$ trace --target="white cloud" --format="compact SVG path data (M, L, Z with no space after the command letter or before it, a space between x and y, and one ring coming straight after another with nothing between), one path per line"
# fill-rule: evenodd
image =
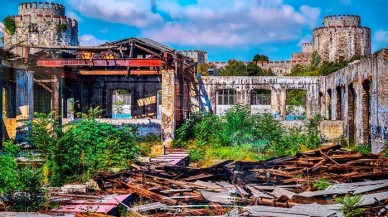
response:
M67 17L77 20L78 22L82 22L83 20L77 13L73 11L69 11L68 13L67 11Z
M340 3L344 5L350 5L351 4L351 0L340 0Z
M92 46L101 45L105 43L107 41L105 40L98 39L93 35L89 34L85 34L79 37L79 41L81 46Z
M151 10L151 1L141 0L97 0L93 1L87 0L69 0L70 4L80 13L87 17L95 18L114 23L119 23L126 24L138 27L146 27L163 21L162 17L158 14L153 13Z
M143 30L143 35L165 43L172 43L188 45L206 45L227 46L257 44L295 39L299 38L303 27L311 28L315 27L320 13L320 9L304 5L297 9L280 1L240 0L217 1L205 0L198 0L197 5L191 5L185 6L179 5L177 1L165 0L159 0L157 9L168 14L173 19L158 28L150 28Z
M373 36L372 47L372 52L374 52L382 48L387 48L388 46L388 31L383 29L379 29L381 30L376 31Z
M0 37L4 37L4 33L5 29L4 25L1 21L0 24ZM0 40L0 47L2 47L4 45L2 40Z
M375 33L375 37L376 41L384 43L388 43L388 31L383 30L379 30Z
M304 43L312 42L312 36L313 35L310 34L306 35L302 38L299 40L298 45L298 46L302 46L303 42Z

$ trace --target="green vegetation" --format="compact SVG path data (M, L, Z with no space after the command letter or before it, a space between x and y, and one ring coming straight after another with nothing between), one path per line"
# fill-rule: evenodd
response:
M256 63L253 62L246 64L243 62L235 60L229 60L227 65L221 68L219 72L220 77L221 76L260 76L271 75L270 71L263 70L259 67L258 67Z
M31 211L38 211L42 207L44 198L43 197L44 194L41 188L42 182L41 170L30 166L19 167L15 158L19 153L19 148L11 141L7 141L2 154L0 152L0 168L1 166L0 175L0 201L4 201L10 207L5 207L11 211L18 211L22 212Z
M348 195L344 196L346 197L337 198L337 202L342 204L344 205L341 209L341 210L345 215L347 217L355 217L364 216L365 209L363 208L357 208L357 206L361 199L361 195L358 195L351 197Z
M328 180L324 178L321 178L319 179L313 183L313 187L318 190L324 190L328 188L331 184Z
M279 122L275 120L273 116L268 114L256 116L257 115L251 115L249 110L242 106L235 106L226 112L225 116L219 116L206 112L200 112L192 115L190 119L177 130L176 138L173 143L173 147L187 147L191 149L190 154L190 161L197 162L205 166L214 163L218 160L230 159L235 160L249 160L247 161L261 160L273 157L294 155L299 152L319 147L319 139L317 127L322 118L318 117L314 118L306 122L307 132L296 129L287 130L282 127Z
M31 138L32 144L39 149L47 160L50 170L50 179L51 183L57 186L67 182L78 181L86 181L97 174L98 172L114 168L125 168L129 167L131 162L139 151L134 128L127 126L120 128L110 124L97 122L92 114L84 115L84 117L90 117L62 127L52 122L52 114L34 114L37 119L33 124L33 128ZM97 112L92 109L91 112ZM50 125L54 127L46 127Z
M259 62L267 61L270 59L265 55L256 54L253 58L253 59L252 61L256 63Z
M29 140L34 149L30 151L22 150L11 141L7 142L0 156L0 201L4 201L8 205L7 210L20 211L37 211L43 208L47 209L50 205L47 187L52 186L60 186L63 184L71 182L84 182L92 178L100 172L128 168L140 151L139 143L146 140L150 140L148 137L141 140L136 136L136 129L130 126L117 127L110 124L97 122L95 119L102 111L96 108L89 110L90 114L80 114L84 118L77 122L61 126L56 123L53 118L53 113L47 114L35 113L35 119L33 123L33 129L29 136ZM29 161L38 163L18 164L16 158L19 156L26 157Z
M215 64L211 63L205 63L201 64L198 64L197 67L197 72L204 76L208 76L209 75L208 70L208 69L213 68L217 68L217 66Z
M59 25L59 29L62 31L67 31L68 27L68 25L64 23L63 23Z
M346 67L349 63L354 61L355 60L359 59L359 57L354 57L348 61L326 62L321 62L321 59L319 55L316 51L314 51L310 65L304 66L298 64L291 69L291 73L287 76L325 76L337 71L342 68Z
M4 20L4 24L5 30L8 34L13 35L16 33L16 24L14 18L10 17L6 17Z

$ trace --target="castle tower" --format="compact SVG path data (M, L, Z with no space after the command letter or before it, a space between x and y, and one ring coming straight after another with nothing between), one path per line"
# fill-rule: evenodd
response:
M348 60L355 56L363 57L371 54L371 32L370 28L361 26L361 20L359 16L351 15L334 15L332 16L328 16L324 18L323 26L313 30L313 50L318 52L323 61L329 61Z
M11 49L12 52L22 57L25 47L17 47L17 45L32 46L49 46L62 45L60 46L71 45L75 46L78 45L78 24L76 20L65 17L65 7L61 4L42 2L32 2L28 3L23 3L18 6L18 15L9 17L5 19L10 19L16 29L15 31L5 31L4 44L5 49ZM32 48L29 53L36 53L40 49Z

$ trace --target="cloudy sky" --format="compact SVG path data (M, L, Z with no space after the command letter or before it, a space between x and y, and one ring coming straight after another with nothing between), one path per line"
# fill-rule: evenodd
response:
M96 45L109 41L132 37L147 37L169 45L179 50L196 49L207 51L210 61L226 61L230 59L249 61L256 53L268 55L272 60L289 59L292 52L300 52L302 42L311 41L312 30L321 25L324 16L336 14L355 14L361 16L363 26L369 26L372 30L372 50L375 51L383 47L388 47L388 25L387 0L263 0L57 0L56 3L65 4L67 16L77 19L79 23L79 36L81 45ZM17 15L17 5L26 0L0 0L2 7L0 14L1 21L8 15ZM2 23L0 23L0 32L4 31Z

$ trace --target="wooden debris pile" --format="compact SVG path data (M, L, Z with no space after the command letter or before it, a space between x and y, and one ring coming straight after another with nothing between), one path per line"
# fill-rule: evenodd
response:
M133 193L139 196L138 201L131 206L131 211L143 216L199 216L203 215L262 216L327 216L332 215L342 216L341 209L343 205L336 202L335 198L348 194L353 195L362 194L361 200L357 205L367 208L366 213L372 215L381 215L388 214L388 159L378 155L365 155L343 149L337 145L328 145L316 150L302 153L294 157L279 158L261 162L241 162L225 161L208 168L193 168L157 163L150 163L134 165L131 169L116 174L102 175L95 179L101 189L113 194L120 194ZM325 190L317 190L312 187L314 182L323 178L333 183Z

